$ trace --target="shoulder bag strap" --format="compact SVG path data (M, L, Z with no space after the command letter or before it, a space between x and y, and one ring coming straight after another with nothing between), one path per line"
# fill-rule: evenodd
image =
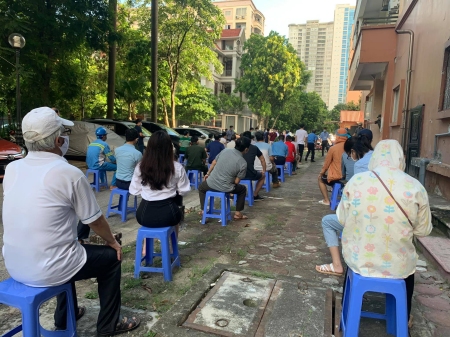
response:
M375 171L372 171L381 183L390 196L395 202L399 208L405 216L406 217L408 221L411 226L412 228L413 226L413 225L408 216L407 215L407 214L400 204L399 204L385 184L379 176Z

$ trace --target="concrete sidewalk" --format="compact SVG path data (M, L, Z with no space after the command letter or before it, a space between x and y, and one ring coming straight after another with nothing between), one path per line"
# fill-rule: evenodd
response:
M142 327L127 336L155 336L151 327L159 317L172 314L167 311L178 302L195 304L195 298L189 297L189 290L197 285L215 264L227 265L235 271L247 271L257 277L287 277L298 279L310 286L331 288L339 292L344 278L328 277L315 271L314 265L330 262L329 252L324 241L321 226L321 218L332 211L317 202L322 199L317 184L317 177L324 159L318 156L315 163L301 164L297 176L287 177L286 183L266 194L263 190L261 194L270 197L263 201L256 202L254 207L245 207L244 213L249 216L249 221L234 221L225 227L214 221L202 226L196 211L186 215L187 228L180 233L180 254L182 267L175 271L173 283L164 283L161 275L152 274L147 278L136 280L132 277L134 258L134 243L138 225L134 217L129 215L127 223L121 223L119 215L114 215L108 221L114 231L123 233L124 259L122 266L123 277L122 288L122 303L125 308L124 312L143 317ZM416 274L417 285L413 303L414 326L411 332L411 337L450 337L448 313L450 306L448 286L436 270L429 265ZM77 293L81 305L87 306L87 314L78 323L79 336L94 336L98 303L95 280L77 282ZM0 334L20 320L20 314L14 309L0 306ZM361 336L376 337L386 336L383 323L364 319L361 324ZM54 302L44 305L41 318L46 326L51 327ZM185 199L186 208L198 206L198 193L193 190ZM97 194L98 202L105 212L109 199L109 190ZM365 303L370 307L378 308L382 307L379 301L370 297ZM0 260L0 277L8 277ZM317 320L326 319L317 313L312 317ZM158 336L170 336L159 329ZM207 336L199 333L195 336Z

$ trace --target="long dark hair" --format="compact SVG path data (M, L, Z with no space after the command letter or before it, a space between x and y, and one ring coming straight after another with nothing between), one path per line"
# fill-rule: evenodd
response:
M161 130L152 134L149 140L140 165L141 177L141 182L143 186L150 185L151 190L162 190L165 185L166 188L171 178L175 173L174 159L173 146L169 135L165 131Z

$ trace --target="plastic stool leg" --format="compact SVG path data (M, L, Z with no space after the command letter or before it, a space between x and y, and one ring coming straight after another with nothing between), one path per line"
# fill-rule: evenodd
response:
M179 257L179 253L177 240L176 233L174 230L171 234L171 241L173 254L172 255L173 258L176 259L176 264L177 266L181 266L180 260Z
M67 316L66 331L73 332L74 332L74 334L70 336L76 337L77 336L76 329L76 315L75 311L74 304L71 292L67 291L66 290L67 306Z
M155 255L154 248L154 239L152 238L146 238L146 253L145 264L146 266L150 266L153 265L153 260Z
M23 336L40 336L39 313L39 307L32 305L28 305L21 308L22 316L22 332Z
M172 275L171 260L169 244L169 236L165 236L164 238L161 238L161 251L162 263L163 269L164 281L172 281Z
M361 311L362 305L362 301L364 293L358 290L358 285L354 285L351 290L349 295L349 299L347 313L347 318L345 328L345 332L344 337L353 337L358 336L359 331Z
M113 198L114 194L112 192L110 195L110 198L106 214L106 218L109 218L111 208L113 204Z
M226 196L225 198L221 198L221 218L222 226L226 226L227 224L227 203Z
M122 215L121 213L121 218L122 222L126 222L127 219L128 195L126 197L121 195L120 197L120 201L119 206L121 209Z
M139 278L140 269L142 258L142 243L144 238L138 233L136 244L135 261L134 278Z
M399 336L396 334L397 328L396 323L396 300L394 296L390 294L385 294L386 301L385 302L386 324L386 330L388 334Z
M227 207L226 212L228 221L231 221L232 220L231 209L230 198L229 194L226 194L227 202Z

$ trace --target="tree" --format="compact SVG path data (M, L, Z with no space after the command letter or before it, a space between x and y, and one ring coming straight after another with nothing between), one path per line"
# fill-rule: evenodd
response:
M0 8L0 39L4 48L0 48L0 53L7 59L14 63L14 54L10 47L6 44L8 35L13 32L20 33L25 36L27 43L21 54L21 62L24 72L28 73L21 82L23 102L23 110L27 111L36 106L50 105L59 100L72 100L80 94L80 78L82 74L77 63L74 59L74 55L79 51L81 46L86 45L93 49L104 50L106 43L106 33L109 24L108 15L108 3L104 0L82 1L57 0L47 1L22 0L20 1L0 1ZM14 69L8 65L3 65L0 69L4 76L11 76Z
M176 96L178 86L182 80L190 80L204 76L212 80L212 74L211 63L218 73L222 72L222 66L218 60L217 55L213 50L215 42L220 36L225 20L221 10L209 0L167 0L162 3L159 9L160 24L159 31L159 43L158 50L160 63L168 75L166 82L170 92L171 123L174 127L176 123ZM149 33L148 28L151 20L147 5L145 3L140 12L142 20L141 29Z
M297 56L293 47L289 44L287 39L272 31L269 36L265 37L255 34L250 37L244 45L244 54L242 58L241 68L243 75L241 79L237 80L236 90L245 94L249 101L249 106L261 117L261 121L266 127L271 116L275 114L274 121L278 120L279 114L283 111L284 105L290 94L301 85L304 66Z
M215 105L215 110L224 113L231 113L236 114L240 112L244 109L245 105L245 104L241 99L240 97L223 93L220 93L216 100Z
M214 107L216 99L211 90L201 85L199 81L193 81L189 83L185 82L181 85L177 98L177 104L178 118L185 121L198 122L205 120L208 120L215 115L215 111Z

